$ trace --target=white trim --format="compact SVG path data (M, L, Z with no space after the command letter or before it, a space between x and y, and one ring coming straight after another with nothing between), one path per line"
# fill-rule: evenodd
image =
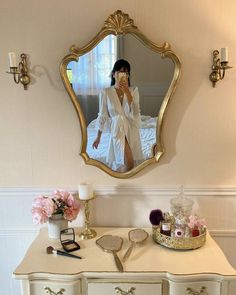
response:
M100 196L107 195L118 195L133 196L137 196L137 194L150 196L151 195L176 195L180 193L180 186L163 187L155 186L128 186L130 187L122 186L117 186L100 186L94 187L95 193ZM14 187L15 188L9 187L0 188L0 197L13 196L18 196L31 197L39 194L43 194L47 195L51 194L54 190L58 189L62 189L67 190L73 193L77 193L77 188L73 187L68 188L52 188L18 187L20 188Z
M122 186L98 186L100 187L95 187L95 193L99 196L107 196L111 195L126 196L135 196L133 197L142 196L157 196L155 195L168 196L179 195L180 191L180 187L178 186L167 187L147 186L134 186L130 187Z
M210 230L209 232L212 237L236 237L236 230L219 230L215 229L217 230Z
M0 236L15 236L30 235L39 233L39 229L19 228L20 229L16 228L11 228L13 229L0 229Z
M1 187L0 190L0 197L11 197L20 196L29 197L36 196L40 194L50 195L54 190L58 189L62 189L62 188L50 188L28 187ZM63 188L65 190L71 191L73 193L74 191L70 188Z
M146 186L148 185L140 186L124 186L114 185L112 186L98 186L94 187L95 193L99 196L113 195L126 196L154 196L158 195L165 196L171 196L180 194L181 190L181 185L171 186ZM67 190L75 194L77 193L77 187L70 186L65 188L61 187L57 188L53 187L49 188L41 187L4 187L0 188L0 197L13 197L18 196L31 197L40 194L50 195L54 190L58 189L62 189ZM236 196L236 187L209 187L199 186L197 187L183 186L183 191L185 195L192 196Z
M185 195L202 196L200 195L209 196L236 196L236 187L191 187L184 187L184 193Z
M154 196L159 195L163 196L167 195L168 196L179 195L183 189L184 195L193 196L236 196L236 187L194 187L177 185L175 186L130 186L129 187L123 186L101 186L95 187L95 192L100 196L112 194L112 195L135 196L139 195L140 196Z

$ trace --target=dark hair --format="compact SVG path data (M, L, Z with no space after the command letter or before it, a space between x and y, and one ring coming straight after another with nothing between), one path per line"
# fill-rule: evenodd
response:
M129 75L130 77L130 72L131 68L129 62L123 59L120 59L116 61L111 72L111 86L115 85L115 78L112 76L116 73L114 72L121 70L121 68L125 68L124 69ZM130 79L128 76L128 84L130 87Z

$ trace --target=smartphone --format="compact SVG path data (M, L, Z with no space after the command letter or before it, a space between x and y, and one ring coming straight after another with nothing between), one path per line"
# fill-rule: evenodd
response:
M127 74L124 72L119 72L118 74L118 78L119 82L124 81L128 80L127 79Z

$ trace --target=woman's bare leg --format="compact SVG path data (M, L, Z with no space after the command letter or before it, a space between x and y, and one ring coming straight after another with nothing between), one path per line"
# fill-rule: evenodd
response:
M134 162L132 154L132 152L128 143L127 139L125 137L125 143L124 156L125 164L127 167L128 172L130 170L134 167Z

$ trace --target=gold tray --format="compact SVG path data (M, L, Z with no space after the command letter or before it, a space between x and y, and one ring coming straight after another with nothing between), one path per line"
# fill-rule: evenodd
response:
M196 237L183 237L185 238L173 237L167 236L160 233L160 227L154 226L153 226L153 240L157 243L169 248L179 250L188 250L200 248L202 246L203 246L206 240L206 230L200 235Z

